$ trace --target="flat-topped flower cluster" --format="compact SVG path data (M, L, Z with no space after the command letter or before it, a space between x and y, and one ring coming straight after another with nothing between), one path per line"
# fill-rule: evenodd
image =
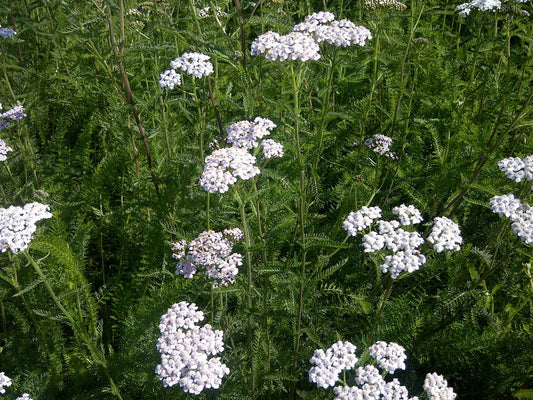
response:
M338 341L325 351L321 349L315 350L310 362L313 366L309 372L309 381L322 388L334 387L335 400L418 400L418 396L410 397L407 389L395 378L388 382L385 379L386 374L393 374L397 370L406 368L405 361L407 357L404 348L397 343L378 341L369 348L369 353L378 367L371 364L356 367L359 360L356 354L356 346L349 342ZM452 388L447 386L447 381L441 376L434 373L425 375L424 389L430 400L453 400L457 397ZM348 386L344 380L344 385L335 386L340 380L339 377L342 372L354 370L354 378L355 386Z
M402 228L421 223L423 218L419 210L412 205L407 206L403 204L393 208L392 213L398 216L398 220L385 221L381 219L381 209L377 207L362 207L359 211L350 213L343 223L343 227L351 237L369 228L373 224L377 225L377 230L366 233L363 237L364 252L372 253L387 249L393 253L385 256L385 262L381 265L382 273L391 272L391 276L394 280L403 272L411 273L419 269L426 261L425 255L420 252L419 248L425 241L421 234L415 231L410 231ZM432 229L427 241L433 244L434 249L439 253L445 250L458 251L462 242L459 226L447 217L436 217Z
M0 208L0 252L5 252L9 249L13 254L25 250L33 238L33 234L37 228L36 223L42 219L52 218L52 214L49 211L49 206L36 202L26 204L22 207L15 206L11 206L7 208Z
M471 10L488 11L492 11L494 12L502 8L502 0L472 0L469 2L463 3L456 7L454 11L459 12L460 17L465 17L470 14ZM530 0L515 0L515 2L520 3L525 3ZM503 0L505 2L507 1Z
M196 304L183 301L174 305L161 317L159 327L161 335L156 346L161 355L161 364L157 365L155 371L166 388L177 384L183 388L186 393L199 394L206 388L219 388L223 377L229 373L229 368L221 362L220 357L207 358L224 351L223 332L219 330L213 330L209 324L200 327L196 324L204 319L204 313L198 310Z
M179 260L177 264L175 273L191 279L196 273L199 266L204 267L206 276L213 279L213 288L233 284L238 273L238 267L242 265L242 255L238 253L232 253L233 249L233 241L240 241L244 236L242 232L239 228L227 229L222 232L216 232L211 230L200 233L196 239L192 240L188 245L185 239L172 244L173 258Z
M247 180L259 174L260 170L256 165L256 157L248 152L261 144L263 148L263 154L265 158L279 157L283 156L283 145L271 139L261 140L266 136L277 126L270 120L265 118L257 117L252 121L239 121L226 128L227 137L226 141L233 147L218 149L205 158L204 170L200 179L200 185L207 191L211 193L224 193L228 191L230 186L236 183L238 178Z
M214 72L213 64L209 61L210 57L204 54L195 52L187 52L170 62L171 67L172 68L161 73L159 83L160 87L165 88L172 89L176 86L181 85L181 75L176 71L179 70L195 77L195 78L199 78L208 76Z
M306 17L304 21L294 26L293 31L285 36L273 31L269 31L257 37L251 45L251 55L264 54L268 60L273 61L299 60L303 62L311 60L318 60L321 56L319 43L324 42L337 46L347 47L356 44L363 47L368 39L372 38L371 32L365 26L357 26L347 19L335 20L335 15L330 12L317 12Z
M527 244L533 244L533 208L528 204L524 203L512 193L504 195L494 196L489 201L492 211L500 216L509 218L512 222L511 229ZM523 180L529 181L533 180L533 154L524 158L514 157L504 159L498 162L498 166L506 175L510 179L516 182L520 182Z

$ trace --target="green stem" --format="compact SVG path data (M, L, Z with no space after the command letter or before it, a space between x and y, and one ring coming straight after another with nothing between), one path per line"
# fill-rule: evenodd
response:
M325 126L325 122L326 116L329 110L330 99L333 88L333 79L335 64L336 55L336 51L334 51L332 56L331 63L328 73L327 80L327 89L323 97L322 102L322 106L320 123L316 141L315 146L316 156L313 163L313 170L316 171L320 157L320 153L323 137Z
M253 300L252 293L254 289L252 271L252 251L249 250L252 248L251 234L246 217L245 204L237 188L234 185L234 194L239 206L239 210L243 227L245 243L246 253L247 279L247 306L249 314L249 326L250 332L249 336L250 340L250 347L251 391L250 395L253 400L255 397L255 354L253 346L253 342L255 335L253 324Z
M367 347L371 346L374 335L379 321L382 315L385 305L389 298L391 293L392 287L394 280L393 278L389 276L389 280L386 288L381 300L381 303L378 312L372 326L369 336L367 344Z

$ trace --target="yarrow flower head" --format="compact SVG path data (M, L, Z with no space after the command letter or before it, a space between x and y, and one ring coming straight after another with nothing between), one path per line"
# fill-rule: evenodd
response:
M227 142L236 147L247 149L255 148L259 145L258 140L266 136L270 135L272 129L276 128L276 126L271 120L264 118L256 117L253 122L247 121L239 121L227 127L226 131L227 133Z
M376 220L381 217L381 209L378 207L369 207L363 206L359 211L350 213L343 223L343 228L347 231L349 236L356 236L358 232L359 232L367 228Z
M9 249L13 254L26 249L33 238L32 236L37 228L35 224L42 219L52 218L52 214L49 211L49 206L35 202L24 205L23 207L11 206L7 208L0 208L0 252L5 252Z
M23 395L16 398L16 400L32 400L29 394L28 393L24 393Z
M490 10L495 11L501 8L501 0L473 0L469 2L463 3L456 7L454 11L459 12L460 17L465 17L470 14L473 9L477 9L481 11L488 11Z
M6 392L5 387L8 387L12 385L12 380L7 376L6 376L4 372L0 372L0 394L4 394Z
M217 6L213 9L208 6L201 9L197 10L198 17L204 19L204 18L208 18L214 15L218 17L227 17L230 15L222 10L221 7Z
M325 351L321 349L315 350L313 356L310 360L310 364L316 365L309 370L309 378L310 382L316 383L318 387L327 388L333 386L337 382L340 373L344 370L351 370L359 359L355 356L356 346L348 342L338 341Z
M200 181L200 185L207 191L211 193L219 192L224 193L228 191L230 185L235 184L238 178L247 180L259 174L260 171L255 164L256 158L245 149L237 147L231 147L216 150L210 155L205 158L205 166Z
M406 356L404 348L396 343L388 343L383 341L379 341L370 347L370 354L377 362L380 368L381 368L392 374L398 369L405 370L405 362Z
M364 141L364 145L379 154L390 158L396 160L398 158L394 152L390 151L390 146L392 145L393 139L385 135L380 134L376 134L369 138ZM356 142L353 146L358 146L360 142Z
M435 373L427 374L423 386L428 396L429 400L453 400L458 396L454 393L453 388L449 387L447 382L442 375L439 375Z
M6 39L12 36L16 35L16 31L10 28L4 28L0 26L0 37L3 37L1 38Z
M294 26L293 30L296 32L304 32L310 35L319 43L324 41L330 44L337 46L347 47L354 44L364 46L366 41L372 38L371 32L365 26L357 26L351 21L344 19L337 21L334 14L327 12L319 12L310 15L301 23Z
M447 250L458 251L462 243L462 239L459 226L454 222L446 217L436 217L430 234L427 240L433 244L435 249L439 253L446 249Z
M524 158L514 157L507 158L499 161L498 164L499 168L504 172L509 179L513 180L518 183L524 180L530 181L533 180L533 154Z
M212 74L214 70L212 63L208 61L211 58L205 54L192 52L193 53L185 53L171 62L171 67L176 70L179 69L183 71L187 74L199 78Z
M7 158L7 154L13 150L9 145L8 147L6 143L4 140L0 139L0 162L5 161Z
M375 10L379 8L393 8L397 11L404 11L407 7L405 4L396 0L365 0L364 5L365 8L368 9Z
M393 208L392 213L398 216L402 225L408 225L417 224L423 221L423 216L422 218L421 212L412 205L407 206L403 204Z
M9 110L2 113L0 113L0 130L3 129L7 128L9 126L9 122L5 120L19 121L27 115L24 112L25 110L23 106L18 105ZM0 111L2 108L2 104L0 104Z
M311 60L317 60L321 57L318 43L308 34L300 32L292 32L286 35L282 35L271 31L257 37L252 43L251 48L251 55L265 54L266 58L271 61L299 60L303 62Z
M169 69L160 74L160 78L159 83L160 87L165 88L172 89L176 86L182 85L181 84L181 75L177 73L174 69Z
M504 216L510 219L512 223L511 227L520 238L527 244L533 244L533 207L522 202L512 194L506 194L508 195L495 196L489 200L492 211L501 216Z
M231 240L238 241L242 239L244 235L238 227L230 230L224 230L223 232L205 231L199 234L199 236L188 244L185 240L174 243L172 248L173 254L173 258L179 260L176 266L176 274L182 275L186 278L192 278L197 271L198 266L205 268L205 272L208 277L213 279L213 288L219 287L219 285L226 286L233 283L238 272L238 267L242 265L242 255L236 253L232 253L233 248L233 244Z
M344 372L343 379L344 385L335 386L333 390L336 396L334 400L418 400L417 396L409 397L408 389L395 378L387 382L383 373L379 369L391 374L398 369L405 369L405 348L395 343L379 342L370 347L370 353L377 361L378 368L369 364L355 368L355 363L351 360L358 359L349 348L350 359L348 363L344 363L344 358L340 356L341 362L335 363L330 362L330 359L336 360L332 356L331 348L325 352L320 349L316 350L310 361L314 365L309 372L310 381L316 383L318 387L327 388L334 386L339 379L340 373L346 370L354 370L354 381L357 386L350 386L346 385L348 374ZM333 346L344 346L349 345L355 347L348 342L339 342ZM342 368L343 364L347 367ZM434 398L440 400L446 399Z
M157 348L161 355L161 364L157 365L155 371L166 388L177 384L183 388L185 392L198 395L206 388L219 389L223 376L229 374L229 368L221 362L220 357L207 358L222 352L224 348L223 337L223 332L219 330L213 330L209 324L200 327L195 324L204 319L203 312L199 311L196 305L184 301L173 305L161 318L159 326L161 334L157 344Z
M425 255L420 252L419 247L426 242L420 233L405 230L400 226L408 226L422 222L423 218L419 210L412 205L402 205L393 208L393 214L398 215L399 221L395 220L387 221L377 219L381 217L381 209L373 210L363 207L360 211L350 213L342 225L350 236L355 236L361 231L375 223L378 230L373 230L365 234L362 239L362 244L365 252L374 253L384 249L390 250L392 254L386 255L380 270L384 273L391 272L391 276L394 280L403 272L411 273L417 270L427 261ZM434 244L435 249L439 252L445 249L450 250L459 250L462 241L458 225L446 218L435 218L433 229L428 241ZM367 215L369 210L373 211L371 215Z
M263 154L266 159L268 159L276 157L282 157L284 153L283 146L283 145L271 139L266 139L261 142L261 144L263 148Z

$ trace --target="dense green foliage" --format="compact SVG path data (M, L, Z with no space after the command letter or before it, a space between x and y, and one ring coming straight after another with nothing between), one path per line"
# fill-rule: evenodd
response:
M490 211L489 198L510 192L531 204L531 182L514 183L495 164L504 157L533 155L533 21L519 10L533 10L529 2L503 12L473 12L465 19L454 13L455 3L433 0L408 2L405 12L388 8L366 9L362 1L320 1L198 2L197 7L220 5L230 16L199 19L187 1L11 0L0 3L0 24L17 29L18 35L0 42L1 69L0 100L5 109L22 103L28 116L0 133L14 150L0 166L1 207L36 201L49 204L54 217L41 223L27 254L0 253L0 369L15 381L4 397L15 400L17 393L29 392L33 399L156 399L207 398L236 399L333 399L333 394L308 382L309 360L315 350L345 339L364 349L372 339L396 342L407 348L407 370L397 374L413 395L421 393L425 373L436 371L446 377L460 399L510 399L533 388L533 292L532 249L512 232L509 221ZM380 258L363 252L361 237L347 237L341 225L347 215L365 205L380 206L386 218L401 203L416 205L427 221L445 215L459 224L464 242L461 251L449 254L430 252L427 263L417 272L400 276L385 296L390 277L379 270ZM186 395L180 387L164 388L153 370L161 359L156 347L159 317L173 304L182 301L195 302L215 328L224 330L226 350L220 355L231 371L219 390L207 390L199 396ZM262 174L248 181L239 181L230 192L207 194L198 183L211 140L220 135L216 112L224 125L261 116L277 123L271 137L284 145L284 157L257 161ZM337 48L323 44L321 60L274 62L249 54L252 40L269 29L286 33L308 14L325 9L370 29L374 37L364 47ZM205 229L221 230L236 227L245 230L246 239L235 246L245 259L234 285L216 290L201 272L191 280L175 275L170 246L179 239L192 240ZM159 74L177 57L188 50L209 54L216 70L211 78L217 112L211 103L207 80L183 75L183 85L171 90L158 87ZM378 133L391 136L398 160L383 157L356 143Z

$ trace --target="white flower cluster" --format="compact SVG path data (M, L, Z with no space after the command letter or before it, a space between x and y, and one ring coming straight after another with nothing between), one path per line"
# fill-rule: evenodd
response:
M251 55L265 54L266 58L271 61L299 60L304 61L317 60L321 57L319 43L324 41L333 45L346 47L355 44L364 46L367 40L372 38L371 32L365 27L356 25L352 22L345 19L337 21L334 14L329 12L318 12L307 16L304 22L295 25L292 32L286 35L281 35L277 32L269 31L257 37L251 45Z
M182 85L181 84L181 75L177 73L174 69L169 69L160 74L160 78L159 83L160 87L165 88L172 89L176 86Z
M265 54L266 58L271 61L299 60L303 62L311 60L317 60L321 57L319 45L312 37L305 33L299 32L292 32L286 35L281 35L276 32L270 31L259 36L252 42L251 49L251 55Z
M176 86L181 85L181 75L175 71L179 69L189 75L199 78L212 74L214 70L212 63L208 61L211 58L205 54L192 52L193 53L184 53L179 57L170 62L171 69L167 70L160 74L160 78L159 83L160 87L172 89Z
M229 186L235 183L238 178L246 180L258 175L260 171L255 164L256 158L247 151L255 148L261 143L258 141L272 132L269 132L277 126L271 120L265 118L257 117L252 121L239 121L231 125L227 129L227 141L233 147L215 150L211 155L206 157L204 169L200 181L200 185L207 191L211 193L217 192L223 193L229 190ZM279 157L283 156L283 146L271 139L266 139L261 142L265 158ZM218 141L214 140L210 147L218 146Z
M508 178L516 182L520 182L524 179L528 181L533 180L533 154L524 158L514 157L507 158L499 161L498 164L499 168L505 173Z
M434 224L431 232L427 240L433 244L436 251L440 253L444 250L458 251L462 243L462 239L459 226L454 222L446 217L436 217L434 220Z
M14 35L16 35L16 31L10 28L4 28L0 26L0 37L3 37L1 38L6 39Z
M16 121L20 120L26 116L24 112L25 110L23 106L18 105L9 110L2 113L0 113L0 130L9 127L9 122L5 119L9 120ZM0 111L2 108L2 104L0 104Z
M389 343L383 341L379 341L370 347L370 354L377 362L380 368L386 370L389 374L393 374L398 369L405 370L405 362L406 356L404 348L398 344L393 342Z
M240 179L247 180L259 174L260 171L255 164L256 158L245 149L236 147L229 147L216 150L210 155L205 158L205 166L200 181L200 185L207 191L211 193L219 192L224 193L229 190L229 186L235 183L239 177Z
M492 10L494 12L502 9L502 1L499 0L472 0L469 2L463 3L456 7L454 11L459 12L460 17L465 17L470 14L473 9L477 9L481 11L488 11ZM516 3L525 3L530 0L515 0ZM523 10L522 15L530 15L527 11ZM502 0L505 2L508 0Z
M517 235L527 244L533 244L533 208L528 204L523 203L511 193L506 195L496 196L491 198L489 202L492 210L500 216L504 216L508 218L513 222L511 226ZM506 158L498 162L499 167L506 175L510 179L516 182L520 182L524 179L528 181L533 180L533 154L522 159L517 157Z
M247 149L251 149L255 148L259 145L258 140L266 136L270 135L272 129L276 128L276 126L271 120L264 118L256 117L253 122L247 121L248 120L239 121L231 125L226 128L227 136L227 142L236 147Z
M350 213L343 223L343 228L347 231L349 236L355 236L361 231L367 228L376 220L381 217L381 209L378 207L369 207L363 206L359 211Z
M332 45L346 47L356 44L360 46L364 46L367 40L372 39L371 33L365 26L357 26L351 21L344 19L337 21L334 14L329 12L318 12L307 16L305 21L294 26L293 30L297 32L304 32L310 35L319 43L324 41Z
M490 10L495 11L501 8L501 0L473 0L467 3L463 3L456 7L454 11L459 13L460 17L465 17L471 13L472 9L477 9L481 11L486 11Z
M214 13L211 8L211 7L208 6L201 9L198 9L197 12L198 17L204 19L212 16L215 15L218 17L227 17L230 15L222 10L221 7L217 6L214 9Z
M0 208L0 252L6 252L8 249L15 253L26 249L32 240L32 236L37 228L35 224L42 219L51 218L52 214L49 211L49 206L34 202L24 205L23 207L11 206L7 208Z
M12 150L12 149L9 145L8 147L6 143L4 140L0 139L0 162L5 161L7 158L7 153L11 152Z
M7 376L6 376L4 372L0 372L0 394L4 394L6 392L5 387L8 387L12 385L12 380Z
M274 157L278 158L283 156L284 152L283 147L283 145L271 139L264 139L261 144L263 148L263 154L266 159L274 158Z
M395 153L389 150L393 140L389 137L385 135L380 134L376 134L369 138L364 141L364 145L371 149L375 152L381 155L394 159L398 159Z
M426 240L417 232L407 231L400 227L421 223L423 219L420 211L412 205L407 206L403 204L393 208L393 213L399 217L399 221L395 220L389 221L377 220L377 231L371 231L363 236L362 242L365 252L373 253L386 248L394 254L385 256L385 262L381 265L382 273L391 272L391 276L394 280L403 272L413 273L426 263L426 258L418 249ZM436 251L441 253L444 249L458 251L462 242L459 227L452 221L444 217L437 217L428 240L433 244ZM343 223L343 227L347 230L349 235L353 236L372 225L374 221L381 217L381 209L377 207L364 207L356 212L351 212Z
M32 400L29 394L25 393L23 395L16 398L16 400Z
M242 265L242 255L236 253L232 253L233 247L233 242L227 238L237 241L242 239L244 235L238 227L230 230L224 230L223 232L205 231L199 234L197 238L188 243L184 240L174 243L172 249L174 258L178 260L175 273L178 275L182 275L186 278L192 278L197 271L197 267L201 266L205 268L205 272L208 277L213 279L213 288L219 287L219 285L226 286L233 283L238 272L238 267Z
M397 10L395 11L404 11L407 7L405 4L396 0L365 0L364 5L365 8L368 9L375 10L379 8L393 8Z
M506 194L508 195L495 196L489 200L492 211L496 213L500 216L504 216L508 218L513 222L511 226L517 235L527 244L533 244L533 207L527 204L521 203L520 199L516 198L513 194Z
M370 355L376 359L378 365L384 372L372 365L361 366L355 369L355 365L358 360L355 354L355 346L349 342L338 341L325 352L321 349L315 350L314 355L310 360L311 364L316 365L309 370L310 382L316 383L317 387L328 388L335 385L339 378L340 373L344 370L355 370L355 376L354 380L357 386L336 386L333 390L336 395L335 400L418 400L417 396L409 397L408 389L395 378L388 382L384 378L385 372L391 374L397 369L405 369L405 349L398 344L379 341L369 348ZM448 387L443 377L436 374L427 374L424 388L430 400L455 400L453 389Z
M185 53L179 57L173 60L170 64L173 69L180 69L189 75L193 75L194 77L199 78L212 74L214 70L212 63L208 61L210 57L204 54L200 53L192 52L194 53Z
M429 374L429 372L426 376L423 387L427 394L429 400L454 400L458 396L454 393L453 388L449 387L447 382L442 375L439 375L435 373Z
M423 216L422 218L421 212L412 205L407 206L403 204L393 208L392 211L393 214L398 215L401 224L405 226L408 225L417 224L423 221Z
M223 332L219 330L214 331L209 324L200 327L195 324L204 318L203 312L199 311L194 303L190 304L184 301L173 305L161 318L159 326L161 334L156 347L161 354L161 364L157 365L155 371L166 388L177 384L183 388L186 393L199 394L206 388L219 388L223 377L229 373L228 367L222 363L219 357L207 358L222 352L224 348L223 337Z
M355 356L356 346L348 342L338 341L325 351L321 349L315 350L313 356L310 360L310 364L316 365L309 370L309 378L310 382L316 383L318 387L327 388L333 386L339 378L339 374L344 370L351 370L356 364L359 359Z

